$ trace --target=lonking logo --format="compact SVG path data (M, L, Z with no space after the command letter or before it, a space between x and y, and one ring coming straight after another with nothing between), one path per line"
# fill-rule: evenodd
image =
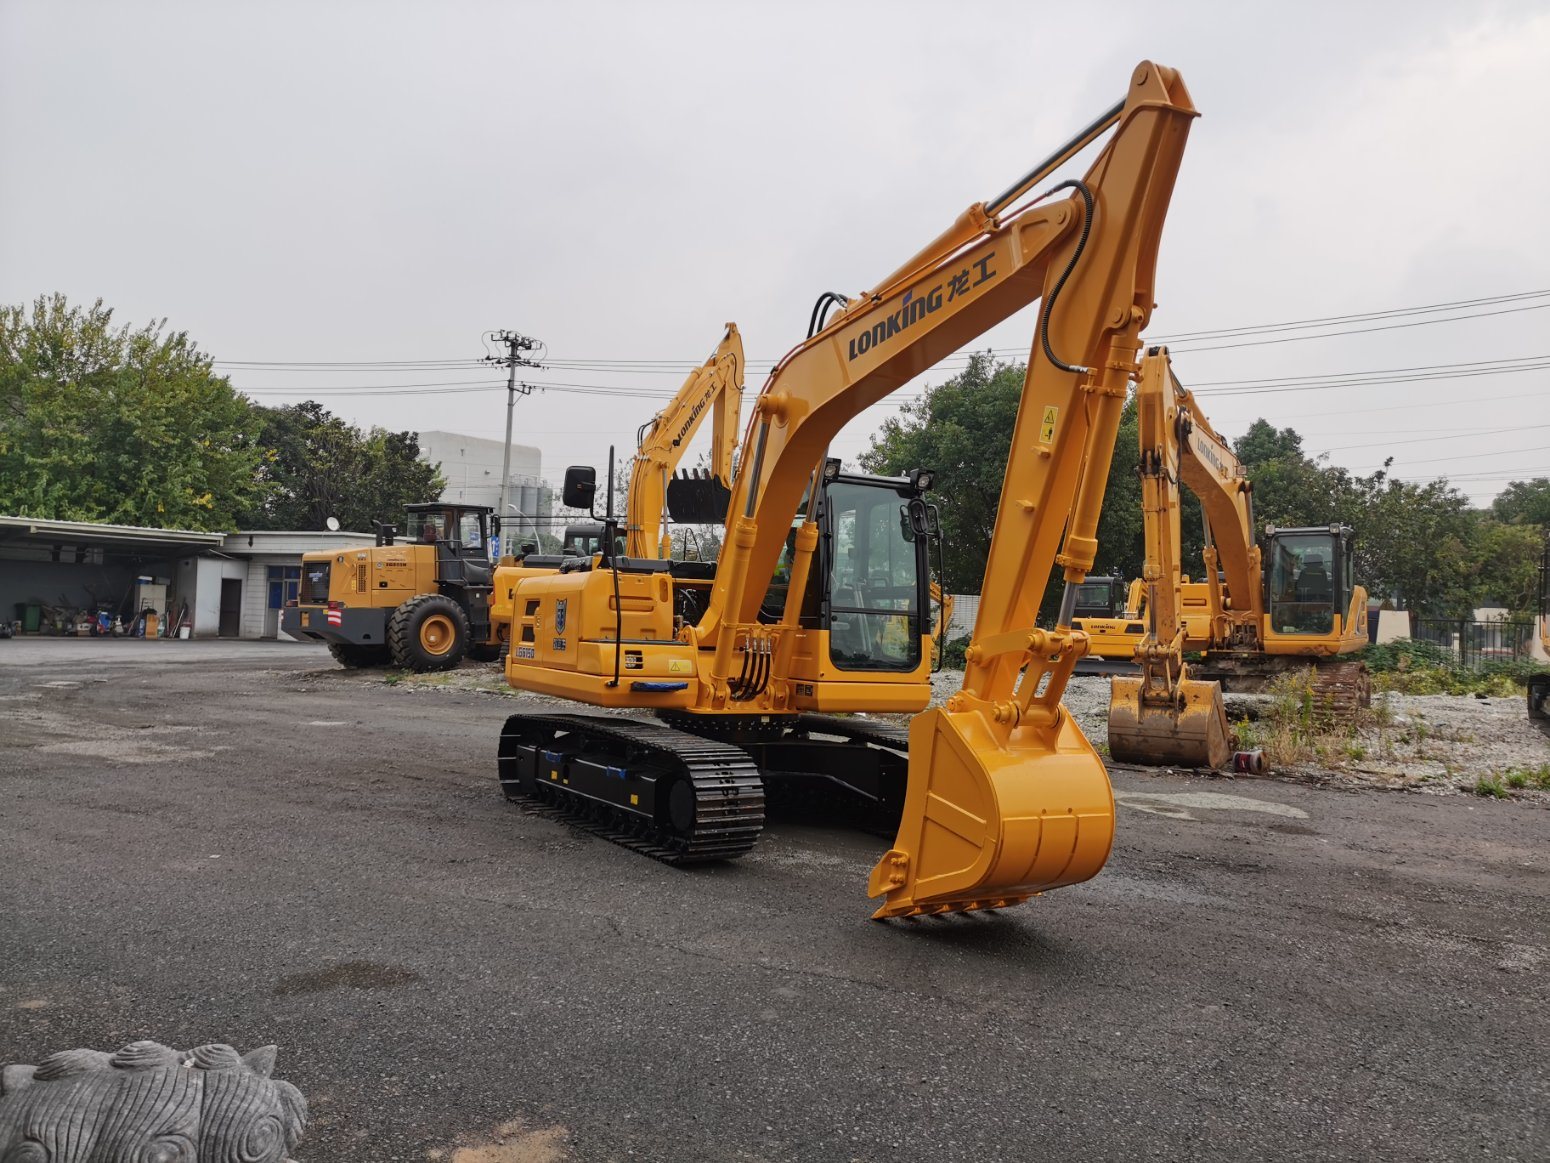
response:
M673 447L680 446L691 427L707 405L708 397L708 395L698 400L680 427L672 442ZM716 386L713 383L711 390Z
M989 268L995 257L993 251L975 260L928 291L919 294L913 289L905 293L898 308L884 319L852 337L848 344L848 359L853 360L914 326L949 303L967 295L969 290L996 277L997 272ZM971 280L971 274L975 270L978 276Z
M1209 442L1203 437L1197 435L1193 442L1197 456L1213 466L1220 475L1227 475L1227 469Z

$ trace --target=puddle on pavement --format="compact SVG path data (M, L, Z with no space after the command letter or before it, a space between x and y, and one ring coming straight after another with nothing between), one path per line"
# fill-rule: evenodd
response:
M1115 790L1114 794L1116 802L1137 810L1178 819L1199 819L1188 810L1228 810L1264 813L1296 819L1308 819L1308 813L1290 805L1215 792L1154 793Z

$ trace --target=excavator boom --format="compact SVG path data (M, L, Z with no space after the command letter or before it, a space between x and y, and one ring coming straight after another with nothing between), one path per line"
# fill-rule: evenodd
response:
M684 508L684 519L699 523L719 523L724 520L739 425L745 366L741 337L735 324L728 322L723 340L701 367L692 372L669 406L642 427L627 496L627 555L639 558L670 558L671 539L666 519L671 501ZM673 476L695 435L708 417L712 421L709 476Z
M1180 480L1194 477L1208 512L1228 510L1222 497L1247 487L1231 451L1190 405L1190 397L1175 380L1165 350L1153 348L1144 359L1136 388L1144 528L1146 552L1142 580L1145 587L1146 632L1134 651L1140 675L1113 677L1108 725L1110 755L1119 762L1169 763L1195 767L1221 767L1234 748L1219 682L1194 679L1184 658L1186 638L1180 603ZM1208 491L1198 480L1214 473L1218 485ZM1256 571L1258 552L1249 536L1247 542Z

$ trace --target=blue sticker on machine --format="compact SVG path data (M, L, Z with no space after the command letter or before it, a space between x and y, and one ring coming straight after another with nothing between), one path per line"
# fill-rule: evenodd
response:
M558 599L555 606L555 633L563 636L567 623L567 611L568 599Z

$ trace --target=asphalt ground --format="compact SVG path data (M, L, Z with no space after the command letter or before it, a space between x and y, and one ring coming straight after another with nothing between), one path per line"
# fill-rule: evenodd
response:
M752 855L733 865L679 872L505 803L496 787L493 754L500 719L521 703L486 695L398 689L337 671L318 647L232 644L0 641L0 1063L149 1037L177 1046L280 1044L278 1068L312 1103L299 1160L956 1160L1260 1158L1539 1159L1550 1157L1548 811L1469 797L1325 790L1286 782L1114 775L1122 802L1115 855L1099 878L992 917L873 924L863 886L881 839L775 820Z

